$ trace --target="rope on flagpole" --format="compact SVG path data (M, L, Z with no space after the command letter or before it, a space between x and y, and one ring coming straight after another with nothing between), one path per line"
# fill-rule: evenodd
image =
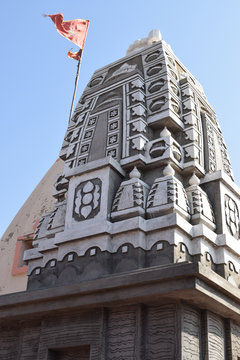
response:
M75 81L75 83L73 95L71 107L70 112L69 119L69 123L72 117L73 108L75 99L76 92L78 84L79 75L80 71L80 67L81 63L82 53L84 51L81 51L80 56L78 61L77 70Z

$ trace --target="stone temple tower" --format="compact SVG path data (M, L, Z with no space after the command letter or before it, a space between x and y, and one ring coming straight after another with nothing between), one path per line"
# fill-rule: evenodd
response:
M239 226L240 192L234 181L229 157L215 112L208 102L201 86L174 54L170 46L162 39L159 31L153 30L146 39L139 40L130 46L125 57L96 71L87 85L69 123L60 154L66 165L54 185L55 205L51 212L44 215L39 223L34 236L33 248L25 252L25 260L28 264L28 291L0 298L0 315L3 319L3 337L9 332L8 345L17 338L19 359L92 359L135 360L240 359L240 263ZM30 336L35 345L34 349L26 345Z

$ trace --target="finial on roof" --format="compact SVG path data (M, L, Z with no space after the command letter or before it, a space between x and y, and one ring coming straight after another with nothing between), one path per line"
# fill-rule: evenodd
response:
M129 176L131 179L134 178L140 178L141 176L141 174L136 167L136 165L130 173Z
M171 165L169 164L164 168L163 173L164 176L170 176L168 175L174 176L175 172Z
M171 133L165 125L164 129L160 132L160 137L170 136L171 134Z
M200 184L200 180L196 175L194 172L189 180L189 184L190 186L193 185L198 185Z
M127 55L140 49L146 46L152 45L153 44L162 40L162 36L160 32L160 30L156 29L152 30L151 30L147 38L145 38L139 39L133 42L129 47L126 53L126 55Z

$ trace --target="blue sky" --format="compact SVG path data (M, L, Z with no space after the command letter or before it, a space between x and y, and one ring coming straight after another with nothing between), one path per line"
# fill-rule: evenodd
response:
M57 158L67 126L77 62L66 57L67 51L72 47L71 43L63 38L57 33L51 20L42 17L43 12L49 14L62 12L66 20L77 18L90 19L90 25L84 52L77 95L77 100L95 70L124 56L129 44L139 38L146 37L151 29L160 29L164 40L169 43L175 53L202 85L207 97L217 114L229 152L236 183L240 184L239 152L240 148L240 121L239 117L240 93L240 75L239 68L240 46L240 0L147 0L122 0L118 2L110 0L90 0L86 1L70 0L43 0L39 1L25 0L9 0L0 3L2 36L1 45L1 116L0 124L1 140L0 144L1 158L1 168L0 185L1 191L0 214L0 237L19 209L46 172Z

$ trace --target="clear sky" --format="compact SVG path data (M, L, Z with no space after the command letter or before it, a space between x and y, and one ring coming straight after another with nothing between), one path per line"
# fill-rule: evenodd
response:
M240 146L240 118L239 114L240 100L240 74L239 69L240 47L240 0L123 0L119 1L107 0L43 0L39 1L29 0L7 0L0 3L1 19L1 103L0 134L1 167L0 186L1 191L0 212L0 237L16 213L58 156L67 125L74 83L77 62L66 56L67 51L72 47L71 43L59 35L50 19L42 17L43 13L51 14L62 12L65 20L79 18L91 20L84 52L77 95L77 100L95 70L124 56L129 44L139 38L146 37L151 29L160 29L164 40L170 44L176 55L200 82L210 103L216 111L230 155L236 182L240 185L240 168L239 164Z

